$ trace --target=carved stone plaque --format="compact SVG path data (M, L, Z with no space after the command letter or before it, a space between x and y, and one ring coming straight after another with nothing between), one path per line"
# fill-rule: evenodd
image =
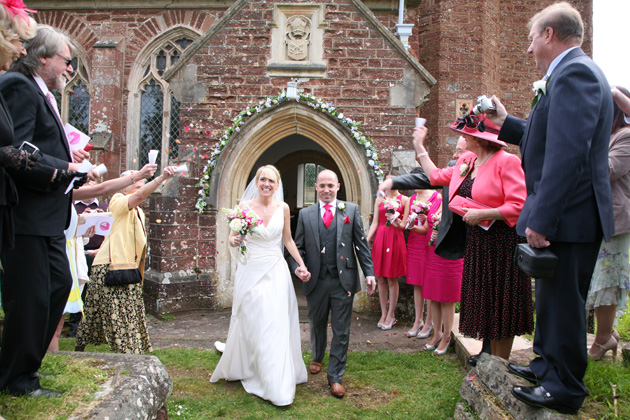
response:
M271 56L267 68L270 76L297 77L324 77L327 67L323 57L323 47L324 29L328 26L324 21L324 4L275 4L273 15L273 21L266 24L271 30Z

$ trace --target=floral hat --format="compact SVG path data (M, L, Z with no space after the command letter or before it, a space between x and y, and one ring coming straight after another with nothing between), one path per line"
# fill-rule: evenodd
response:
M476 115L470 113L459 118L452 124L448 127L454 131L463 134L467 134L477 138L495 143L503 147L507 147L506 143L498 139L500 128L485 118L485 113Z

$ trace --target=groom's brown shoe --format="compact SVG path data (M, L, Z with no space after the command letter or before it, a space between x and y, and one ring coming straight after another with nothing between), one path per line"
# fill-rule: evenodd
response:
M339 383L330 383L331 389L331 394L334 396L338 398L343 398L345 394L345 388Z
M321 372L322 364L317 362L311 361L310 365L309 366L309 370L312 375L317 374Z

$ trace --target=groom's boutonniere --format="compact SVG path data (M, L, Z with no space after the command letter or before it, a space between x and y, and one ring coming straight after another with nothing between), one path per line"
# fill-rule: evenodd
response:
M344 212L346 208L346 204L344 202L340 202L337 204L337 208L342 212Z
M465 159L462 164L461 166L460 164L460 177L465 177L468 172L470 165L470 160L466 161Z
M531 107L533 108L543 95L546 95L547 91L547 86L549 82L549 78L546 80L542 79L537 81L533 83L533 87L532 89L535 94Z

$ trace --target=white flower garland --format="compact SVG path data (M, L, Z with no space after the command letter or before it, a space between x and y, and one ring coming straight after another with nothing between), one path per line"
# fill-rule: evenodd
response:
M232 120L233 124L225 130L219 140L214 146L203 171L200 181L196 186L200 187L196 207L199 213L203 213L207 205L206 200L210 192L210 179L219 157L223 149L231 139L234 134L240 132L240 127L244 125L249 118L263 111L293 99L287 98L284 91L277 96L269 97L242 111ZM301 93L295 102L304 101L308 106L337 118L342 124L350 129L351 135L358 143L364 147L369 166L373 169L378 181L382 182L384 174L376 151L373 145L373 140L364 136L359 130L361 123L346 117L331 103L327 103L307 93Z

